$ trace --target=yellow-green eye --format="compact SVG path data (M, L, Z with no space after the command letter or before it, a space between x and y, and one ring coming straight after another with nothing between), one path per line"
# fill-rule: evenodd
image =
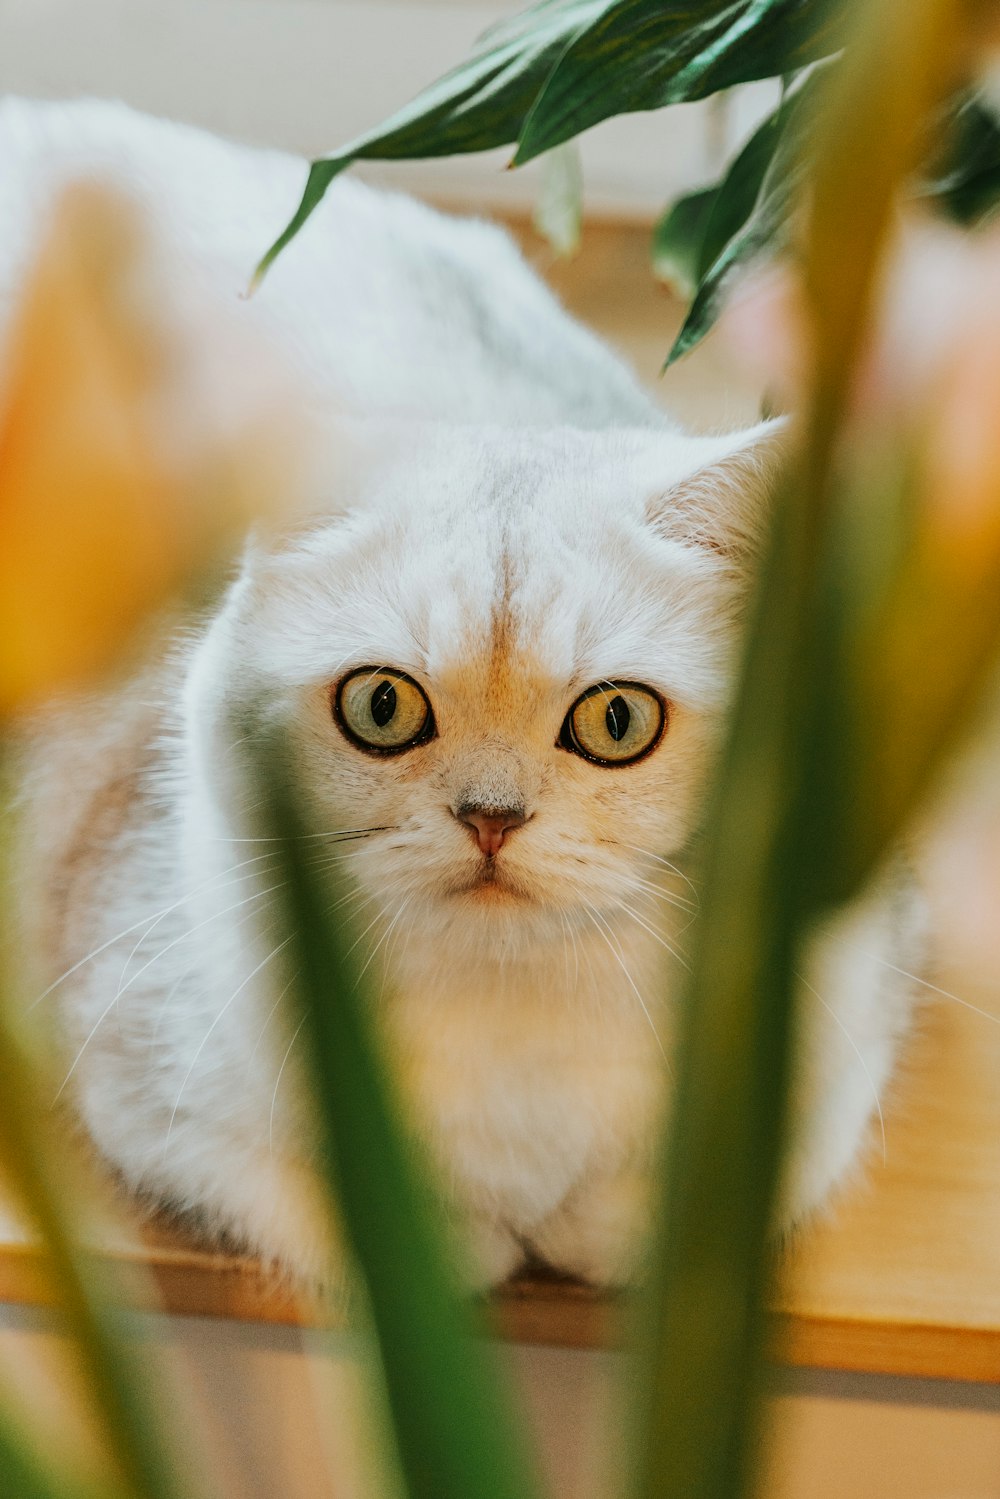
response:
M430 705L422 689L406 674L388 667L361 667L350 673L339 685L334 702L334 714L346 737L362 748L384 754L400 753L427 741L434 734L434 721Z
M587 690L576 701L565 718L558 744L590 760L606 766L631 764L651 751L659 741L666 723L666 708L659 694L640 684L629 682L603 682Z

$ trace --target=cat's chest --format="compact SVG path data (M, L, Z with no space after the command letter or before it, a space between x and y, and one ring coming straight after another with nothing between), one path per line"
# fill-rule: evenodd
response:
M664 1097L664 1062L653 1035L626 1013L541 1001L529 992L520 997L412 995L396 1006L388 1026L400 1077L419 1129L452 1183L459 1182L466 1195L529 1220L552 1210L586 1171L617 1171L646 1138Z

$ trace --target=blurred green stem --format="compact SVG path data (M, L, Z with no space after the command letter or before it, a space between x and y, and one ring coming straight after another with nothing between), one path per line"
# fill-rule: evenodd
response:
M824 585L831 516L836 506L835 456L899 181L911 164L919 123L942 87L957 45L949 30L956 8L942 0L915 0L905 7L883 0L859 13L859 35L841 68L816 137L816 160L805 253L805 279L813 316L814 380L802 447L781 494L710 818L700 921L684 1012L664 1201L645 1311L646 1340L635 1488L636 1499L737 1499L753 1487L771 1224L778 1181L790 1070L797 952L820 903L825 855L836 857L843 772L830 719L844 692L839 629ZM859 190L857 160L868 162Z
M309 857L311 829L298 807L286 744L273 742L253 763L262 814L260 831L281 851L284 909L281 930L287 935L291 1009L297 1012L312 1080L323 1167L348 1242L364 1280L380 1354L402 1478L410 1499L532 1499L538 1490L495 1358L453 1277L453 1254L441 1229L436 1204L403 1123L373 1030L376 1001L363 980L366 969L349 938L350 925L331 918L332 910L343 910L349 886L339 864L321 875ZM344 1265L330 1267L335 1280L347 1271Z
M122 1315L109 1263L85 1252L76 1241L68 1212L82 1200L79 1182L64 1180L64 1170L51 1135L52 1104L40 1095L32 1060L13 1027L15 995L7 965L0 972L0 1160L4 1181L44 1244L47 1264L85 1381L84 1386L101 1432L103 1450L120 1477L122 1499L193 1499L188 1485L182 1487L156 1417L145 1374L127 1346L119 1326ZM0 804L8 808L6 757L0 744ZM0 887L6 892L12 887L5 868L0 868ZM0 840L0 858L6 863L9 847Z

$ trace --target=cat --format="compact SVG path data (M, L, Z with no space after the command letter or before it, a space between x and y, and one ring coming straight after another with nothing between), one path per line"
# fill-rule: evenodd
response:
M357 887L356 926L368 930L380 1029L403 1097L468 1243L476 1285L498 1285L531 1258L603 1287L629 1281L641 1260L654 1144L666 1105L685 935L697 901L685 871L727 705L740 627L784 434L774 422L719 436L690 436L666 418L620 359L563 311L502 230L343 178L252 299L240 301L256 260L296 206L304 164L94 100L56 106L9 99L0 108L0 218L7 303L58 184L82 173L105 177L139 198L178 269L282 350L336 447L351 452L280 534L249 543L237 576L205 619L136 682L53 713L33 741L24 802L36 876L24 876L41 971L66 1049L64 1094L103 1157L135 1196L306 1281L328 1280L332 1255L273 952L263 941L275 860L251 840L238 741L276 722L290 736L319 851L341 846ZM806 957L792 1147L777 1226L785 1229L821 1207L864 1158L878 1104L912 1020L911 971L924 936L919 901L904 879L889 876L815 938Z

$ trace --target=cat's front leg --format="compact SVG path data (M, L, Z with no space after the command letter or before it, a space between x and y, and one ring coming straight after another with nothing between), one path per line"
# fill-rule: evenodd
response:
M634 1280L641 1261L649 1222L650 1178L632 1165L616 1173L595 1174L578 1184L555 1212L530 1233L531 1248L553 1268L599 1286L623 1286Z

